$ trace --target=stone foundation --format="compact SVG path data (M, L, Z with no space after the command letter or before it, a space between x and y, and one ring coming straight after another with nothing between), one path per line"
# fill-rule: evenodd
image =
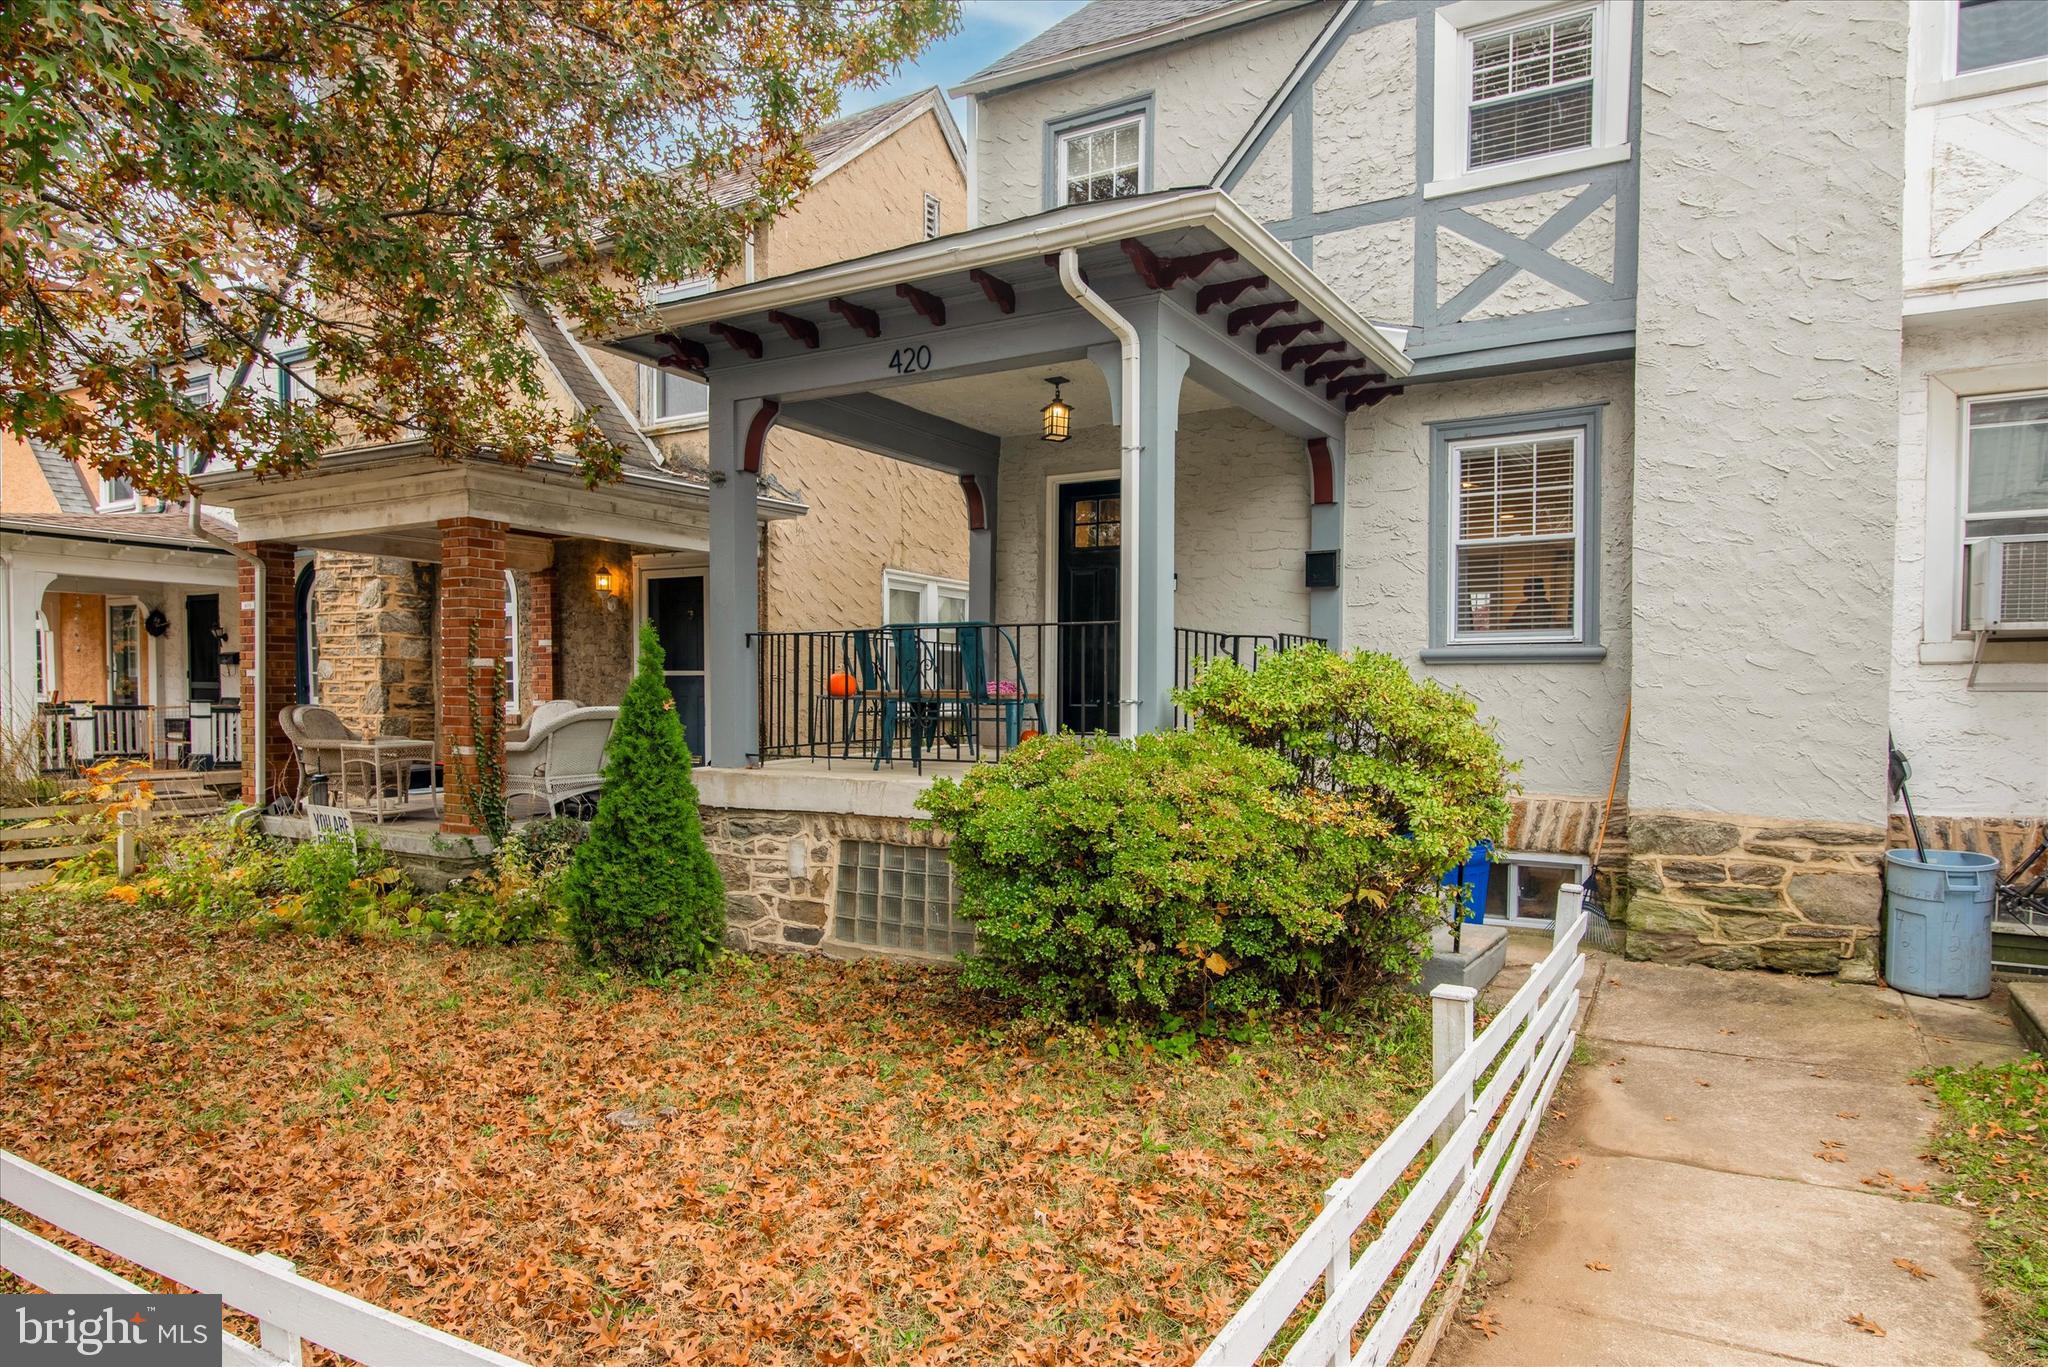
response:
M1626 803L1618 796L1609 812L1603 837L1599 825L1605 798L1526 794L1513 799L1511 821L1501 849L1529 853L1547 853L1590 857L1596 837L1600 839L1600 856L1594 875L1602 903L1620 899L1627 872L1629 841L1629 821Z
M1629 824L1625 920L1627 957L1729 968L1767 968L1875 980L1885 831L1876 826L1661 811L1638 811Z
M841 841L862 840L913 846L944 846L948 838L905 817L859 816L809 811L765 811L705 806L701 812L707 844L724 878L727 894L727 947L755 951L823 951L859 954L873 951L832 942L831 927Z

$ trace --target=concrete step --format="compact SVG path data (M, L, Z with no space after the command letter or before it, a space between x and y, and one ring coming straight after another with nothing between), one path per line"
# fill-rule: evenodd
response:
M2018 980L2010 984L2010 1012L2026 1047L2037 1053L2048 1053L2048 981L2032 981Z

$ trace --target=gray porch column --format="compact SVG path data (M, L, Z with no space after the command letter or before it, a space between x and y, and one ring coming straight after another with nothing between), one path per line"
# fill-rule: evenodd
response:
M717 767L743 767L759 743L758 700L758 657L746 638L759 627L759 568L758 477L746 458L749 437L769 400L720 401L715 392L709 410L709 559L706 612L707 764ZM766 437L763 425L756 444Z
M995 620L995 563L997 506L997 476L992 464L989 473L961 476L969 530L969 618L984 622Z
M1308 552L1328 552L1335 556L1337 582L1329 587L1309 589L1309 634L1323 639L1333 651L1344 649L1343 575L1345 558L1346 496L1346 449L1344 436L1313 438L1308 441L1311 497Z
M1139 469L1135 487L1123 489L1124 526L1138 531L1136 548L1126 539L1123 558L1124 610L1136 624L1136 668L1133 682L1138 732L1160 730L1172 726L1172 691L1175 685L1175 525L1176 445L1179 397L1190 357L1163 333L1157 304L1145 310L1132 309L1129 315L1139 334Z

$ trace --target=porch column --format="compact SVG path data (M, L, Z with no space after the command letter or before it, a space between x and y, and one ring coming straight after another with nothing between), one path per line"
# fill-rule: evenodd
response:
M441 560L437 609L437 710L445 791L441 831L453 834L482 834L482 824L470 809L482 745L493 745L496 772L502 773L505 761L502 716L480 736L478 723L488 722L493 672L502 669L506 651L505 614L506 523L465 517L439 520Z
M1124 735L1167 729L1173 725L1172 691L1176 684L1175 619L1175 530L1176 443L1180 391L1190 358L1163 333L1157 304L1144 311L1132 310L1129 315L1139 334L1139 453L1136 479L1131 478L1132 453L1124 452L1122 476L1124 541L1122 551L1123 612L1135 625L1135 658L1123 663L1124 693L1120 718ZM1128 532L1137 531L1135 547Z
M960 478L965 500L969 533L968 616L974 621L988 622L994 619L995 560L997 477L992 466L987 474L964 474Z
M760 532L757 513L758 472L768 430L778 411L772 399L720 400L714 391L709 413L709 562L707 578L707 711L706 762L713 767L745 767L748 754L758 748L758 658L747 637L759 629Z
M0 715L10 734L19 735L28 727L41 700L36 688L37 616L45 592L56 576L52 573L31 570L0 560L0 573L5 575L4 593L0 593L0 610L5 612L4 640L0 640L0 647L6 650L7 677L4 694L0 694ZM44 680L45 692L52 686L52 680Z
M1327 553L1335 560L1335 581L1327 586L1309 588L1309 634L1325 641L1332 650L1343 650L1343 588L1346 494L1346 453L1344 436L1318 437L1307 440L1310 474L1309 554Z
M556 697L557 679L555 637L555 573L552 567L531 572L528 583L529 598L528 617L532 639L529 674L532 702L550 701Z
M243 744L242 801L251 805L266 805L274 796L297 792L296 756L277 719L281 710L296 703L298 637L295 592L295 547L287 543L265 542L246 545L263 563L265 582L265 615L260 627L256 617L255 569L249 562L237 559L242 663L241 702ZM258 711L256 659L260 629L264 652L262 712ZM264 757L267 792L256 792L254 757L259 746Z

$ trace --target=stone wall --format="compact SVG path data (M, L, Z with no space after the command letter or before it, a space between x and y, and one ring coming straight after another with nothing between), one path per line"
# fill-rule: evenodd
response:
M607 599L594 588L598 567L608 568L620 582L630 582L632 552L622 544L566 539L556 544L554 575L556 666L556 696L592 705L615 705L623 696L634 666L634 614L629 595L623 590Z
M1878 826L1647 810L1631 815L1628 837L1627 955L1634 958L1733 968L1766 968L1874 980L1885 830Z
M323 551L315 556L311 597L316 649L315 697L361 735L434 736L432 641L436 576L434 566L397 558Z
M1921 834L1930 849L1962 850L1998 857L2002 879L2011 877L2021 863L2048 835L2048 817L1930 816L1922 813L1918 818ZM1890 848L1908 849L1913 847L1913 837L1903 812L1894 812L1890 818L1887 840ZM2048 873L2048 868L2038 861L2030 871L2030 876Z
M840 842L848 839L927 847L945 845L947 837L906 818L858 816L833 813L747 810L705 806L701 812L707 842L725 882L728 899L726 941L729 948L753 951L821 950L859 954L873 951L829 942Z

